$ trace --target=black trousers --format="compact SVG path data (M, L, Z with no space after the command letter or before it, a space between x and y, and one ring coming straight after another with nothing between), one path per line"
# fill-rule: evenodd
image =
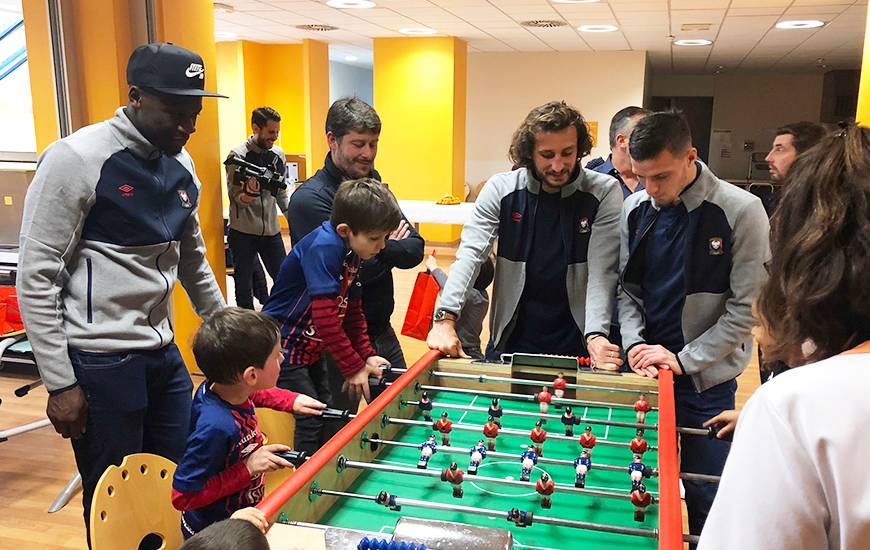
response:
M280 233L272 236L262 236L243 233L231 228L228 235L228 244L233 255L235 292L236 302L239 307L253 309L253 290L252 283L258 254L273 281L275 280L286 255L283 240Z

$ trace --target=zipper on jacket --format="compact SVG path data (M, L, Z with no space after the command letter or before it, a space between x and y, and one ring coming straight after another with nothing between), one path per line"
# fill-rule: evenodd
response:
M626 265L622 272L619 275L619 285L626 294L637 306L640 311L644 326L646 323L646 318L643 306L641 304L638 298L634 296L631 292L627 290L624 283L625 277L625 273L628 271L628 267L632 257L631 251L628 258L627 257ZM656 210L656 213L651 221L639 236L638 245L645 237L655 224L657 220L660 211ZM635 251L638 249L635 246Z
M93 280L92 260L90 258L86 259L87 279L87 323L93 323L93 302L92 298Z

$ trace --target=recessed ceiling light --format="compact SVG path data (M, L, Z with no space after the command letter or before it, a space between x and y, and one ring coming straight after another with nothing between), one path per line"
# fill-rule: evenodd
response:
M350 55L346 55L345 57L344 55L344 60L348 62L354 62L358 61L358 58L356 56Z
M218 38L236 38L238 35L235 33L223 31L215 31L215 37Z
M367 0L328 0L326 4L327 6L340 9L366 9L375 7L375 3Z
M681 39L674 41L674 44L680 46L705 46L710 45L714 42L706 39Z
M398 31L403 34L415 36L428 35L432 35L437 33L438 31L434 29L426 27L413 27L411 28L402 28Z
M582 32L603 33L610 32L614 32L618 30L618 27L613 25L582 25L576 28Z
M775 26L780 29L808 29L821 27L825 25L824 21L814 20L790 20L788 21L780 21Z
M296 25L295 28L302 30L318 32L322 32L338 30L338 27L330 25L320 24L305 24L301 25Z
M554 3L559 4L578 4L595 3L599 2L599 0L550 0Z
M220 11L227 13L233 13L235 8L231 5L225 3L215 2L214 5L214 9Z

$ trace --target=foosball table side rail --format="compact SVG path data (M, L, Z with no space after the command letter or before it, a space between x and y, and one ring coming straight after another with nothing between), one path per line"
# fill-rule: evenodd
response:
M336 497L320 496L315 499L311 498L311 487L316 482L320 487L340 491L346 490L363 471L350 468L339 473L337 466L339 457L344 456L347 460L369 462L380 453L383 448L363 443L363 437L377 434L384 439L393 439L402 426L394 424L382 424L383 415L393 418L408 418L416 412L413 407L402 407L402 395L409 399L413 392L415 382L440 355L438 351L429 351L409 368L408 372L388 387L309 459L291 476L263 499L258 507L273 523L279 513L299 522L317 523L335 501Z
M673 382L673 371L660 369L658 379L658 421L659 425L658 438L659 500L659 550L681 550L683 545L681 501L679 491L679 462L677 454L676 424Z

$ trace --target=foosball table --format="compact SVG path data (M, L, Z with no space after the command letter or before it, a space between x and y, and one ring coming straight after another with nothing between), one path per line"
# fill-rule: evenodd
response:
M506 365L442 358L433 350L389 382L381 382L383 392L349 421L336 435L258 505L274 524L268 534L272 550L325 549L515 548L519 549L604 548L683 548L682 527L672 373L662 370L658 379L593 371L574 359L539 357Z

